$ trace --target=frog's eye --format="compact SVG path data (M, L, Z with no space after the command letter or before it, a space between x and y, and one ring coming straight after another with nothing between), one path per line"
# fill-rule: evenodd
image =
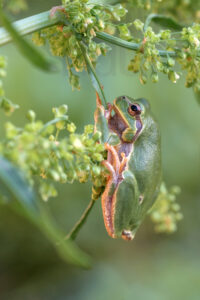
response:
M138 111L138 107L135 105L131 105L131 108L130 106L131 111Z
M139 105L135 103L136 104L130 104L128 110L129 114L133 116L141 114L141 109Z

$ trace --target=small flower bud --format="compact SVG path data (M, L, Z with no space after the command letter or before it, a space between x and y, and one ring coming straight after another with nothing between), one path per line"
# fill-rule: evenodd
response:
M30 122L34 122L36 117L36 115L34 111L33 110L29 110L27 113L26 118L27 116L27 118Z
M76 129L76 127L74 123L69 123L71 124L67 124L67 129L70 133L74 133Z

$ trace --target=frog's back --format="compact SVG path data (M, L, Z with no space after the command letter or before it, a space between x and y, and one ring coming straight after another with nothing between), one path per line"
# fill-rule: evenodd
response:
M153 118L150 115L147 121L147 125L144 129L142 133L134 143L134 155L129 163L135 177L138 185L139 195L138 199L134 199L135 205L135 219L139 218L143 218L147 212L154 202L158 194L161 181L161 157L160 134L159 129L157 124Z

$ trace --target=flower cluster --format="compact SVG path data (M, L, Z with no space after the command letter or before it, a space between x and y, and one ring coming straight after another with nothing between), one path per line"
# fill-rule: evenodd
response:
M103 168L100 163L104 158L105 153L104 146L98 142L101 135L99 132L93 133L93 126L89 125L85 126L83 134L77 134L75 124L70 122L67 114L67 106L63 105L57 108L53 108L54 119L44 125L42 121L36 120L35 112L30 111L26 114L29 121L22 129L9 122L6 123L6 137L4 141L0 143L0 154L24 171L30 183L34 186L35 178L39 178L39 192L43 200L48 200L49 197L55 197L57 193L54 182L67 183L73 183L75 179L82 183L92 179L95 186L102 186L102 178L101 173ZM62 131L65 133L63 138L58 134Z
M144 23L139 20L135 20L134 23L136 29L141 31L143 36L140 41L140 46L133 59L129 62L128 70L136 73L139 72L140 74L140 82L144 85L147 81L147 71L151 70L150 71L152 82L156 83L159 79L158 73L161 72L168 75L168 77L171 81L175 83L180 76L174 69L175 64L175 60L169 55L163 58L161 58L159 50L159 46L164 46L166 50L171 50L174 45L174 42L171 36L170 30L162 30L158 33L155 33L152 28L153 27L148 26L144 33L143 31L144 27Z
M57 26L42 30L33 35L33 41L38 45L43 45L47 41L49 42L52 55L65 57L69 76L69 81L73 88L80 89L79 78L73 71L80 72L87 67L79 43L81 40L87 47L87 51L89 58L95 67L97 59L101 54L105 55L110 48L104 43L97 43L92 39L96 36L96 32L100 31L111 32L113 29L111 22L115 20L119 21L126 13L126 9L120 4L114 6L98 4L99 3L92 4L86 0L72 0L74 1L63 0L63 7L56 9L58 10L51 13L54 14L61 14L62 16L63 25Z
M178 203L176 203L176 197L180 192L180 188L176 186L173 187L168 191L164 183L161 184L159 195L155 203L150 211L150 215L151 219L155 224L155 230L156 232L160 232L173 233L177 228L177 222L181 220L183 217L181 212L180 211L180 207Z
M170 80L175 84L180 77L181 73L179 70L180 68L186 71L186 87L194 87L195 91L200 91L200 71L199 73L200 65L200 25L196 24L187 28L183 28L181 32L174 33L169 30L162 30L157 33L153 31L152 27L148 26L144 31L144 24L139 20L135 20L133 24L135 25L136 29L142 33L142 36L139 42L139 46L134 57L129 63L128 70L136 73L139 72L140 76L140 82L144 85L147 81L147 75L149 70L150 72L152 82L156 83L159 79L158 75L160 72L166 74ZM176 62L179 63L180 67L176 66Z
M181 65L182 69L187 71L186 82L186 87L190 87L193 86L195 91L198 92L200 91L200 24L194 24L194 25L188 28L183 28L182 32L181 33L181 39L184 43L184 47L181 52L181 54L178 60Z

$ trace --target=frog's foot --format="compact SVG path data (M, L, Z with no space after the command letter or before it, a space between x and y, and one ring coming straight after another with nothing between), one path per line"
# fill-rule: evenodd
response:
M129 241L132 240L133 240L134 236L132 232L129 230L123 230L121 237L125 240Z
M117 177L120 181L122 177L122 173L125 169L127 165L128 160L128 156L127 158L124 152L120 152L121 158L120 160L119 155L117 151L114 146L110 145L107 143L105 143L105 149L107 150L108 154L106 162L110 164L114 170L115 172L115 177ZM106 168L110 171L110 167ZM113 174L113 170L111 173ZM105 162L104 165L106 166Z
M65 10L63 6L55 6L51 8L50 12L50 16L51 18L54 17L55 13L58 11L65 12Z
M103 161L102 163L106 168L109 172L109 174L112 180L115 184L117 183L117 179L116 172L112 165L107 161Z
M118 154L115 148L113 147L115 146L110 145L107 143L105 143L105 148L107 151L108 152L107 161L110 165L112 165L113 168L115 172L115 177L118 177L120 168L120 164L121 164L119 159Z
M105 111L105 116L108 121L111 117L111 114L113 109L113 105L111 103L107 103L107 109Z
M99 96L98 92L96 92L96 105L97 109L99 109L103 115L104 115L107 120L111 117L111 113L113 108L113 105L111 103L107 103L107 109L105 109Z

